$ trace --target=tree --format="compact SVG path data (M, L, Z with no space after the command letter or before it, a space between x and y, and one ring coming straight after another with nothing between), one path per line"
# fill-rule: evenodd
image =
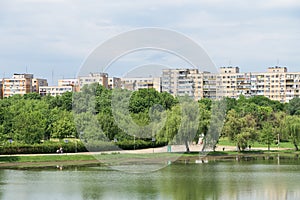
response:
M75 137L77 137L77 133L75 124L74 123L74 119L71 113L67 111L61 111L61 113L59 115L58 120L53 123L52 126L51 137L53 138L57 138L61 139L72 136Z
M286 107L287 111L290 115L300 115L300 98L296 97L297 98L292 98L294 99L290 100Z
M260 131L259 134L261 143L269 145L268 146L268 150L270 150L270 145L274 142L274 138L276 137L274 134L273 128L271 124L272 123L267 122L265 123L264 123L263 127Z
M256 123L255 118L250 114L245 115L247 116L242 117L241 118L235 110L232 110L228 112L228 113L226 121L224 125L222 133L223 135L228 137L230 141L232 141L236 142L238 150L243 150L248 146L249 142L254 142L257 138Z
M11 135L14 140L22 142L29 144L39 143L43 139L46 128L46 120L45 116L48 111L48 106L44 102L37 100L23 100L16 103L10 107L11 113L15 114L12 120L12 130Z
M290 137L294 146L295 146L295 150L297 151L299 150L298 145L300 141L300 117L296 116L288 116L286 119L286 129L287 133Z
M178 130L178 132L175 137L175 140L177 144L184 144L186 148L186 152L190 152L189 146L189 142L192 142L198 131L199 121L199 107L198 103L193 101L193 100L186 96L187 97L181 97L180 100L180 111L181 121L180 126Z

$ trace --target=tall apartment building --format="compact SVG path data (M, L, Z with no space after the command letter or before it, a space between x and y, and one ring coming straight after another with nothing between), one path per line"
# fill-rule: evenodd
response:
M277 100L281 102L287 102L295 97L299 97L300 83L300 72L288 72L286 67L280 67L277 66L273 67L269 67L267 72L256 72L240 73L238 67L224 67L220 68L220 72L218 80L221 84L221 88L222 94L221 96L225 97L238 98L241 94L247 97L260 95L265 96L273 100Z
M33 74L14 74L12 78L4 78L3 81L3 97L8 97L12 96L16 94L23 95L32 92L32 84Z
M194 76L198 73L198 69L163 69L162 78L162 92L167 92L173 95L174 96L184 96L186 95L192 97L194 96L193 78L193 74Z
M98 83L106 88L108 88L108 74L106 73L91 73L87 76L82 76L78 78L79 82L79 84L80 90L84 85L88 85L94 83Z
M167 92L175 96L184 96L186 95L195 99L195 100L199 100L202 98L209 98L213 99L217 98L217 90L216 83L217 75L209 72L201 72L197 69L164 69L162 75L162 91Z
M143 78L137 77L139 78L133 78L128 77L124 78L121 78L121 88L124 89L135 91L139 90L140 89L148 89L153 88L159 92L161 92L161 79L158 77L147 77Z

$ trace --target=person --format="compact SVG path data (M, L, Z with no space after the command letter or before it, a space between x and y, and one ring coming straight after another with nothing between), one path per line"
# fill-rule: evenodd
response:
M63 148L61 147L55 152L59 153L63 153Z

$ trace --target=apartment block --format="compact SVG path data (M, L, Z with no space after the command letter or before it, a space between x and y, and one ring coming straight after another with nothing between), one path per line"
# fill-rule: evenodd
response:
M117 88L121 88L122 82L121 83L121 78L113 77L109 77L108 80L108 88L111 89Z
M198 73L198 69L164 69L162 75L162 92L167 92L173 95L174 96L186 96L194 97L193 76L194 76Z
M0 99L4 98L3 97L3 80L0 80Z
M161 79L158 77L151 77L139 78L141 77L133 78L127 77L125 78L121 78L121 88L124 89L135 91L139 90L140 89L148 89L153 88L159 92L161 92Z
M84 85L88 85L94 83L98 83L106 88L108 88L108 74L106 73L91 73L87 76L82 76L78 78L79 82L79 84L80 90Z
M58 80L58 86L72 86L74 91L77 92L81 91L80 90L79 83L79 79L60 79L62 80Z
M266 72L254 72L240 73L238 67L224 67L220 68L219 82L221 83L221 96L225 97L238 98L241 94L247 97L260 95L265 96L273 100L276 100L282 102L287 102L295 97L299 97L300 83L300 72L288 72L286 67L280 67L276 66L274 67L269 67Z
M33 78L32 81L32 92L40 93L39 92L39 87L44 86L48 86L48 84L47 79L35 78Z
M40 87L39 88L39 94L42 96L50 95L51 96L59 96L66 92L74 92L74 87L72 86L42 86Z
M164 69L162 74L162 92L167 92L175 96L189 96L195 100L199 100L203 98L207 98L216 99L217 97L217 88L216 83L217 79L217 75L209 72L201 72L197 69Z
M4 78L3 81L3 97L8 97L12 96L16 94L23 95L32 92L32 84L33 74L14 74L12 78Z

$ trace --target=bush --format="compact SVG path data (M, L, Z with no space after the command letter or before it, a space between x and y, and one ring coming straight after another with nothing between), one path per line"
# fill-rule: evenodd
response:
M118 142L115 144L120 148L125 150L142 149L155 147L159 147L167 145L167 143L165 142L157 142L153 143L152 141L138 140L135 141L135 142L131 140L126 140Z
M5 144L1 146L0 147L0 154L33 154L42 153L40 154L55 153L61 146L63 149L64 153L73 153L77 151L78 152L86 152L87 150L82 142L78 141L77 144L74 142L67 142L69 143L61 142L47 142L40 144L32 144L34 145L15 143L9 144Z
M86 143L80 142L82 141L77 141L77 145L75 141L69 141L68 143L62 142L58 142L48 141L41 144L35 144L31 145L27 144L23 144L15 142L11 144L7 143L0 146L0 154L4 155L11 154L44 154L55 153L61 147L63 148L63 152L66 153L85 152L89 151L93 152L102 151L114 151L125 150L142 149L147 148L158 147L163 146L167 144L166 142L157 142L153 143L152 141L136 140L135 142L131 140L125 140L115 143L111 142L97 141L93 141Z

